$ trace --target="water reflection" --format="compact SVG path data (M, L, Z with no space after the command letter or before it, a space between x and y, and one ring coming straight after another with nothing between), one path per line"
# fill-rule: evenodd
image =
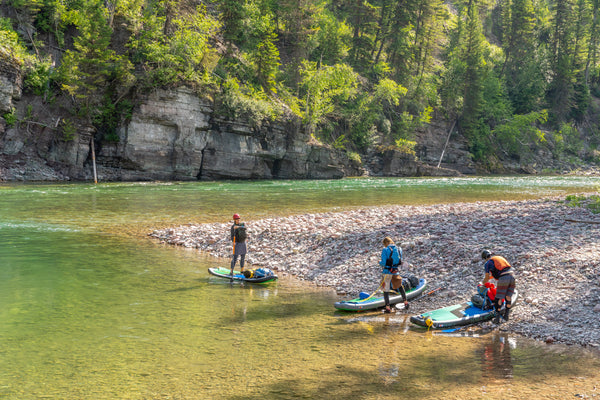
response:
M511 349L517 346L514 339L509 338L508 335L495 332L491 336L491 340L484 342L483 348L478 349L481 359L482 377L488 380L494 381L499 380L511 380L513 377L513 365L511 357Z

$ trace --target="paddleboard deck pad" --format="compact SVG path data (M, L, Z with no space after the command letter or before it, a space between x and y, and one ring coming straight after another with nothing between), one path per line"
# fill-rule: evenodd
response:
M274 281L279 278L273 274L259 277L255 277L247 278L239 271L234 271L233 276L229 274L232 272L229 268L218 267L220 268L208 268L208 272L213 275L219 277L227 279L252 283L266 283Z
M361 298L357 298L355 299L342 301L334 303L335 308L346 311L361 311L374 309L384 307L385 303L383 295L377 295L367 299ZM423 293L426 287L426 279L420 279L418 285L406 292L406 299L409 301L418 297ZM389 298L390 304L393 305L402 301L402 296L394 291L390 291Z
M410 321L415 324L425 327L429 327L433 329L440 329L468 325L492 319L495 314L493 308L485 310L475 306L471 301L466 302L434 310L418 315L411 316ZM513 306L517 303L518 292L515 290L511 302Z

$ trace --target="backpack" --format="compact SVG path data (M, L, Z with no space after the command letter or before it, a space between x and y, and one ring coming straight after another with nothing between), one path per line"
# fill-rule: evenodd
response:
M420 282L418 278L415 276L409 276L408 279L409 280L412 287L413 288L414 288L418 287Z
M478 285L477 289L477 293L472 296L471 301L475 307L485 310L492 308L492 301L490 298L489 293L491 285L487 286L482 285Z
M475 307L479 308L483 310L486 302L483 296L478 293L476 294L475 294L471 297L471 301L474 307Z
M412 285L409 279L407 278L403 278L402 281L402 285L405 291L406 292L412 288Z
M245 241L247 238L247 233L246 228L244 224L242 224L236 228L234 236L235 236L236 242L240 243Z
M398 264L394 264L393 258L394 250L392 249L388 258L386 261L386 266L391 267L397 267L400 265L402 265L402 261L400 253L396 246L394 249L396 249L398 255L399 261L399 263Z
M253 272L253 277L256 278L260 278L269 276L273 275L273 271L268 268L261 268L263 267L256 269Z

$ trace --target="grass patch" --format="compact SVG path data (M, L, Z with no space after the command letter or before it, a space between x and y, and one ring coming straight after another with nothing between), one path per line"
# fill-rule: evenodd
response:
M598 195L584 196L586 195L567 195L565 201L565 205L572 207L585 207L591 210L595 214L600 214L600 196Z

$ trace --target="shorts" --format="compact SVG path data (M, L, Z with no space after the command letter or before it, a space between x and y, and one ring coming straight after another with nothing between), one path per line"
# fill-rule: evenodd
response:
M244 255L247 253L247 249L246 242L242 242L238 243L235 243L235 250L234 255Z
M386 273L382 274L383 278L383 284L382 291L385 292L390 292L392 289L392 282L394 277L399 277L400 275L399 273L395 274L384 274ZM401 280L403 278L400 278L400 282Z
M506 297L510 297L514 294L515 286L515 277L511 274L504 274L506 275L501 275L497 281L496 290L496 294L495 299L505 299Z

